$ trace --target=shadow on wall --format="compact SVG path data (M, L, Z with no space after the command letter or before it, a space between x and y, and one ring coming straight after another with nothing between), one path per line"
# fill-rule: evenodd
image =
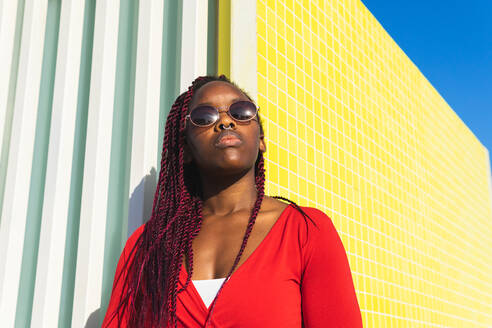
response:
M153 199L157 185L157 181L156 177L157 173L155 167L152 167L149 173L142 178L140 182L135 188L132 193L129 200L128 217L128 237L140 226L149 220L152 212ZM100 326L104 317L105 313L101 313L101 308L99 308L90 314L85 324L84 328L100 328Z
M140 226L149 220L152 212L153 199L157 185L156 170L153 166L149 173L144 177L141 180L132 193L129 200L128 219L128 237Z
M100 308L98 308L98 309L91 313L84 327L85 328L97 328L101 327L99 325Z

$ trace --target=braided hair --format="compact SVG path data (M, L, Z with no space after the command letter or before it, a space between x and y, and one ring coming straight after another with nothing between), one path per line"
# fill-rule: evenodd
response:
M127 259L115 280L115 285L121 282L123 293L120 297L119 303L107 324L116 318L120 327L126 314L128 326L134 327L177 326L176 309L177 295L189 286L193 270L193 259L192 242L200 230L202 219L202 204L200 180L198 171L194 164L185 164L183 156L185 129L185 121L189 105L194 94L200 88L211 81L221 81L229 83L239 89L251 100L247 94L223 75L219 76L206 76L197 78L188 89L175 100L167 118L161 158L161 167L150 219L145 225L143 231L128 254ZM259 151L255 164L255 181L257 197L250 216L240 249L230 270L211 305L206 319L205 327L209 321L217 299L223 287L237 266L246 246L264 197L265 174L263 153ZM183 257L185 257L189 273L183 288L178 289L179 274L181 269ZM307 219L314 223L310 217L294 202L284 197L276 196L274 198L289 202ZM259 115L260 134L263 134L263 127Z
M192 242L200 230L202 219L202 209L201 188L197 184L198 169L192 164L185 164L183 158L185 130L185 121L191 99L196 91L207 83L214 81L223 81L238 87L223 75L198 77L186 92L177 97L168 115L166 123L161 158L161 167L150 219L145 225L142 233L131 250L126 263L116 279L122 279L123 289L119 304L111 320L117 317L120 321L126 311L129 327L177 326L176 310L177 295L189 285L193 270L193 259ZM260 150L255 165L255 181L257 192L257 197L252 210L239 252L225 280L227 281L238 264L251 232L264 197L265 172L263 155ZM184 288L178 289L179 274L184 256L189 271ZM259 116L260 133L264 132ZM213 308L215 300L207 318L207 323Z

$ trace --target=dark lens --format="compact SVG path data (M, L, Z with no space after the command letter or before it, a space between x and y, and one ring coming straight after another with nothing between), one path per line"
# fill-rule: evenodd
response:
M213 107L205 106L200 106L193 109L190 114L190 118L193 123L197 125L203 126L207 126L212 124L217 121L218 117L218 113L217 112Z
M250 120L255 117L257 109L256 110L256 105L251 102L247 101L241 101L235 103L231 105L229 110L232 117L237 120L240 121L246 121Z

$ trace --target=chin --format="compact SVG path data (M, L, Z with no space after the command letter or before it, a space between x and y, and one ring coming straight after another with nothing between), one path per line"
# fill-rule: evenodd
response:
M218 166L218 172L220 172L227 175L238 174L243 173L248 171L252 168L251 167L239 164L240 163L222 163L223 165Z
M220 163L219 162L214 171L219 173L219 175L224 176L243 175L247 173L248 171L253 170L254 172L254 162L253 164L236 161L225 161Z
M244 156L244 151L239 151L236 149L233 151L226 151L219 155L214 157L212 161L206 161L209 163L203 163L203 167L210 175L219 176L226 176L241 175L246 173L252 169L254 172L255 166L256 158L252 158Z
M244 153L237 149L232 149L222 153L222 154L216 157L216 166L224 169L231 168L238 168L242 167L243 168L247 167L250 163L249 159L244 157Z

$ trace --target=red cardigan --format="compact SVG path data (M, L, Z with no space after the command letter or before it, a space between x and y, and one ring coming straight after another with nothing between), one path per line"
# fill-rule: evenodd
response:
M354 288L350 269L344 247L330 218L322 212L314 208L302 207L312 220L306 219L290 204L282 213L265 238L248 258L232 275L218 296L210 322L210 327L222 328L231 327L251 328L266 327L300 328L337 327L362 327L362 319ZM191 282L188 288L178 295L176 314L178 319L178 327L203 327L208 310ZM111 298L104 322L103 327L118 327L116 318L110 322L111 315L115 309L122 291L119 283L114 285ZM143 230L142 225L129 239L122 253L116 271L118 276L129 251ZM179 288L184 285L187 275L184 265L180 271Z

